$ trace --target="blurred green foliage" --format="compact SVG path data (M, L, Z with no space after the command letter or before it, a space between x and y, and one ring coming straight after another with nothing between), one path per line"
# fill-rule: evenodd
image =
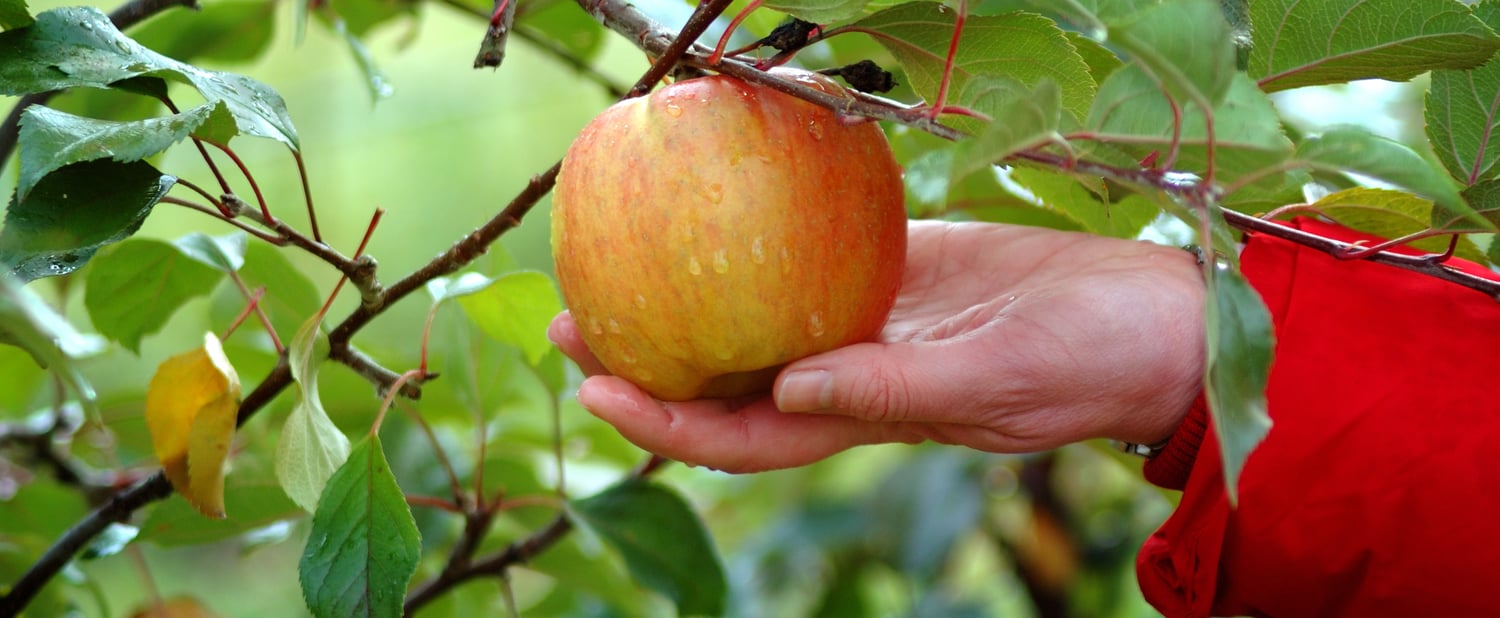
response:
M728 577L728 616L1154 616L1133 585L1135 549L1170 511L1170 497L1141 483L1137 463L1092 443L1037 455L1001 456L936 446L866 446L806 468L741 477L672 465L656 478L681 492L707 525ZM145 45L204 67L254 76L282 95L297 128L324 239L351 254L377 208L386 212L368 247L388 280L409 272L499 211L526 182L560 157L580 127L613 100L606 89L524 36L512 39L504 66L494 71L469 68L491 6L476 0L433 2L335 0L302 28L303 6L241 0L206 3L200 14L172 10L131 33ZM462 483L514 499L479 545L494 551L547 525L561 508L554 490L561 481L572 497L591 496L613 484L644 455L567 397L581 376L529 332L509 335L484 322L482 298L443 304L435 313L431 364L443 376L419 403L397 403L381 434L390 471L408 497L444 496L451 480L435 461L427 435L403 411L422 414ZM295 616L307 613L295 571L312 523L273 482L275 443L296 396L284 393L240 431L228 488L229 521L204 521L176 495L139 513L140 536L124 552L75 563L32 604L33 616L61 615L68 605L87 616L126 616L155 597L192 596L223 616ZM930 136L894 127L891 142L908 168L908 207L917 215L1017 222L1130 236L1147 227L1158 209L1139 195L1120 197L1036 168L1016 168L1005 191L987 176L951 177ZM497 615L511 602L526 616L654 616L672 613L671 584L643 587L606 543L621 531L575 533L509 574L507 592L490 579L467 582L422 610L420 616ZM78 364L98 392L99 414L71 432L66 452L89 468L128 480L154 468L140 403L156 364L227 324L243 306L237 289L225 284L179 308L161 333L132 332L138 351L110 345ZM48 476L0 458L0 582L12 581L88 506L84 497ZM564 0L534 0L522 6L521 28L589 62L605 81L628 86L646 66L644 55ZM308 255L251 242L241 274L248 286L267 285L266 310L279 332L292 333L332 289L338 274ZM274 211L298 229L309 229L295 160L273 140L237 139L233 145ZM0 345L0 422L46 422L59 391L23 350ZM415 366L428 305L420 294L383 315L356 338L359 348L397 372ZM551 272L545 201L471 270L496 278L520 271ZM351 437L368 430L379 404L368 381L331 362L318 378L322 404L334 422ZM1379 87L1388 101L1363 122L1431 157L1422 140L1419 83ZM414 582L438 574L462 527L456 515L414 501L422 551ZM147 98L105 90L78 90L59 96L51 105L82 116L135 119L164 113ZM42 280L29 287L79 326L91 323L84 279L122 269L96 261L75 275ZM870 58L890 67L900 53L862 36L804 50L799 60L822 67ZM270 342L258 328L245 327L224 343L242 378L252 383L276 362ZM191 232L227 233L198 212L162 206L144 223L140 236L174 241ZM1290 125L1307 131L1327 122L1304 113L1306 97L1367 96L1359 83L1273 97ZM180 146L149 159L156 168L207 187L214 183L198 152ZM1089 53L1077 74L1114 72L1113 56L1069 31L1051 41ZM1073 123L1083 121L1095 85L1079 81L1067 93ZM678 25L691 8L665 1L641 4L665 23ZM900 77L891 97L911 101L932 80ZM746 31L763 35L782 17L762 10L747 20ZM0 177L0 194L11 194L18 177L13 162ZM189 88L173 87L181 109L202 103ZM1027 3L994 1L977 12L992 15ZM345 315L357 302L347 289L330 314ZM532 272L507 279L533 287L547 282ZM1038 209L1025 194L1067 204ZM254 194L242 180L230 178L237 195ZM30 2L33 15L57 3Z

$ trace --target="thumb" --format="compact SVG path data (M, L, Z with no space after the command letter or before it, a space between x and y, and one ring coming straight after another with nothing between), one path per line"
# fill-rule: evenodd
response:
M973 358L975 350L948 340L905 343L861 343L804 359L791 364L780 373L773 392L777 407L784 412L812 412L847 415L874 422L952 422L964 418L965 412L982 403L984 393L1005 380L994 374L993 360ZM974 377L981 373L987 376L980 385Z

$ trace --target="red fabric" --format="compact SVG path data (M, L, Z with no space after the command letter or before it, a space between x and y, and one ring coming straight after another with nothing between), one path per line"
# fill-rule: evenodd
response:
M1144 545L1136 566L1145 597L1169 618L1238 615L1290 617L1478 616L1500 614L1500 520L1500 409L1494 385L1500 373L1500 304L1483 294L1454 284L1375 263L1338 261L1318 251L1259 234L1250 239L1242 257L1243 270L1272 311L1278 342L1267 395L1273 426L1265 441L1250 455L1241 479L1239 508L1230 510L1225 495L1217 442L1200 405L1174 438L1172 448L1193 450L1190 468L1171 458L1151 461L1147 476L1160 481L1187 480L1179 508ZM1322 235L1354 240L1364 236L1310 219L1292 225ZM1494 278L1486 269L1467 263L1466 270Z

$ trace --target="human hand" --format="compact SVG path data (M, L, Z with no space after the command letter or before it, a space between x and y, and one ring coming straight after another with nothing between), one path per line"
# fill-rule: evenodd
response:
M581 404L641 448L672 459L733 472L747 472L805 465L861 444L931 440L994 452L1034 452L1090 438L1104 437L1151 444L1169 437L1201 388L1204 345L1202 276L1187 251L1147 243L1035 228L978 223L911 222L903 289L877 342L857 344L793 362L779 374L772 394L740 399L659 403L625 380L608 374L582 341L568 312L559 314L547 335L589 375L577 393Z

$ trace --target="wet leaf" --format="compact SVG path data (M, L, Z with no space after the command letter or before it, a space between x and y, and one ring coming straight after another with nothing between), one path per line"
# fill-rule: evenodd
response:
M45 176L23 201L12 198L0 234L0 262L11 267L15 275L25 281L70 273L81 267L104 245L120 241L134 234L154 206L176 182L176 177L162 174L146 162L119 163L108 160L95 160L69 165Z
M30 28L0 34L0 94L18 95L77 87L110 88L123 81L144 76L166 79L192 85L209 103L223 102L232 116L237 133L276 140L294 149L298 147L298 139L282 98L268 86L244 76L197 68L150 50L118 31L106 15L93 7L55 9L42 13Z
M162 152L195 132L217 112L227 119L227 111L219 104L205 104L177 114L135 121L111 121L82 117L38 105L29 107L22 115L19 132L20 174L17 186L18 197L23 200L35 185L46 175L73 163L102 159L124 162L138 161Z
M372 435L354 448L347 460L330 479L314 515L311 533L299 565L299 572L304 598L315 616L343 618L353 616L400 617L408 582L415 571L421 550L420 535L402 491L391 472L377 435Z
M204 515L218 519L224 518L224 466L234 432L241 394L241 386L236 372L223 352L218 338L208 332L201 347L168 359L159 366L148 387L145 405L145 415L155 453L173 487Z

